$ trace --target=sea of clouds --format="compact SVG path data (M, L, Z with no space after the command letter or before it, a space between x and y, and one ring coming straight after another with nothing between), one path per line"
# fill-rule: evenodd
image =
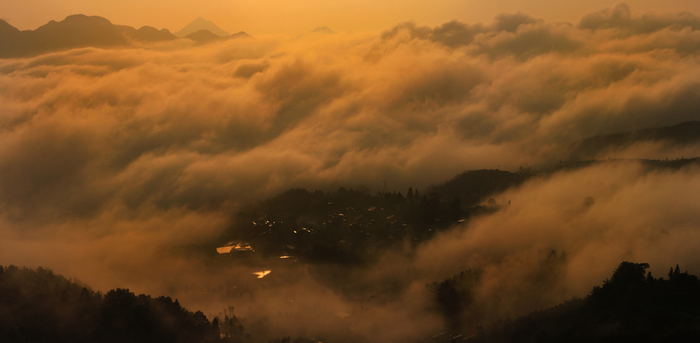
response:
M83 48L18 59L0 59L0 265L44 266L103 290L124 286L140 293L179 295L184 306L217 311L231 305L253 317L273 318L262 331L275 334L357 336L372 341L402 340L440 331L443 319L431 312L426 283L440 281L469 268L484 268L475 303L491 320L524 314L591 291L623 260L649 262L656 277L677 263L693 272L700 272L696 249L700 242L700 173L697 167L650 172L634 161L618 161L536 179L496 197L513 204L447 232L413 250L387 252L374 266L344 272L357 276L358 285L402 284L394 298L367 303L345 297L320 277L316 267L298 266L283 283L272 283L255 295L232 300L216 293L217 285L237 282L251 271L245 266L220 266L177 251L180 247L208 243L231 225L230 219L242 203L260 200L292 187L329 190L363 184L378 192L386 179L390 190L403 191L442 182L465 170L549 166L570 158L583 137L698 120L700 111L700 18L690 13L633 13L626 4L582 16L576 23L545 22L521 13L500 15L490 22L479 24L449 22L433 28L405 22L372 37L344 34L307 36L296 40L238 39L196 47L184 40L120 49ZM700 147L647 142L589 158L674 158L699 156ZM566 252L566 259L545 282L537 274L549 251Z

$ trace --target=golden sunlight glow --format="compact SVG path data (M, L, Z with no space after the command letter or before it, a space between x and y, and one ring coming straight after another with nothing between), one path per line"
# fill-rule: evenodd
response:
M255 36L266 35L295 36L319 27L326 26L337 32L378 32L402 21L414 21L420 24L437 25L450 20L458 20L470 22L489 22L500 13L521 11L538 18L553 21L575 21L584 13L615 5L617 1L601 0L578 2L554 0L499 0L495 1L479 0L441 0L433 1L411 0L339 0L330 1L312 0L289 1L281 0L205 0L201 1L123 0L94 1L80 0L22 0L22 1L0 1L0 18L21 29L34 29L50 20L58 21L69 15L81 13L106 17L116 24L129 25L137 28L146 25L177 31L198 16L214 21L223 29L230 32L244 31ZM700 13L700 2L693 0L628 0L627 3L638 11L686 11Z
M258 280L259 279L263 278L267 275L271 273L271 270L263 270L265 271L261 271L252 273L253 275L257 275Z

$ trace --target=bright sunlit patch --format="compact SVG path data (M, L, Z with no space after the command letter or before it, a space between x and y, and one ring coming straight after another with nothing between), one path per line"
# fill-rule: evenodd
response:
M271 273L271 270L267 270L263 271L255 272L252 274L257 275L257 278L260 279Z
M221 247L217 247L216 249L218 254L228 254L232 252L233 251L250 252L254 252L255 251L250 244L238 242L238 243L233 242L229 242L226 246Z

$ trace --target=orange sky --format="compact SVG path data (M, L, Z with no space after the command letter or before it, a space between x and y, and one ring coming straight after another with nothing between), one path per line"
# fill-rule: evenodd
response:
M173 0L169 1L157 0L2 0L0 4L0 18L23 30L34 29L51 20L59 21L71 14L101 15L114 23L139 27L145 25L177 31L198 16L211 20L229 32L245 31L254 35L297 35L321 26L327 26L338 32L352 31L357 32L382 31L400 22L411 21L426 25L435 25L454 19L469 22L488 22L498 13L522 11L536 17L551 21L575 21L584 13L615 5L616 1L600 0L573 3L559 0L499 0L495 1L479 0L439 0L435 1L409 0L300 0L291 2L284 0ZM660 11L689 11L696 14L700 13L700 0L627 0L633 12Z

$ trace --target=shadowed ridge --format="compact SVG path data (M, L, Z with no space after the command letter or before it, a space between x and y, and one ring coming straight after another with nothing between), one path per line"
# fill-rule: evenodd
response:
M32 31L16 31L3 24L0 34L0 40L4 41L5 45L0 51L0 58L33 56L48 52L87 47L119 47L128 45L128 40L123 31L103 17L79 15L70 15L60 22L52 21Z
M629 131L606 135L599 135L590 137L582 140L576 150L575 155L580 158L592 158L597 154L613 148L624 148L640 142L649 142L662 141L677 145L683 145L693 143L700 142L700 121L688 121L672 126L651 128Z
M173 40L177 38L167 29L159 30L149 26L144 26L139 29L123 25L114 25L107 19L97 16L89 16L79 14L66 17L63 21L58 22L53 20L33 31L20 31L4 21L0 19L0 42L3 46L0 50L0 58L27 57L43 54L48 52L88 47L107 48L130 46L131 41L152 42Z
M20 33L21 31L10 24L4 20L0 19L0 39L1 39L6 35L15 35Z
M250 35L243 31L240 31L240 32L230 35L229 38L254 38L254 37Z
M318 27L311 31L304 33L293 38L292 40L297 40L311 38L324 37L335 34L336 33L326 26L322 26L324 27Z
M105 47L124 46L128 45L125 35L114 25L108 20L104 18L96 16L87 16L79 14L66 17L63 21L59 22L52 21L45 25L40 27L33 32L34 44L40 45L39 50L45 51L92 46L95 47Z
M199 44L204 44L219 41L225 40L226 38L217 35L208 30L203 29L193 33L187 35L183 38L189 39Z
M5 57L13 57L16 53L18 42L21 40L22 32L18 29L1 19L0 20L0 58Z
M193 41L198 44L206 44L214 42L223 41L232 39L245 38L253 38L253 37L242 31L232 35L224 37L219 36L207 30L201 30L194 33L192 33L184 37L185 39L189 39Z
M173 40L177 38L169 30L165 29L159 30L153 27L149 26L144 26L137 30L134 36L137 40L149 42Z
M132 27L123 25L116 25L116 27L126 34L130 38L138 41L145 42L150 42L167 41L177 39L169 30L165 29L159 30L153 27L149 26L144 26L139 29L138 30Z

